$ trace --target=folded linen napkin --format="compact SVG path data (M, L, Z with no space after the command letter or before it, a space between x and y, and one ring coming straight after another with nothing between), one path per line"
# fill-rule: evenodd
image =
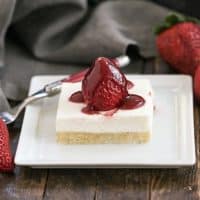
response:
M6 98L0 86L0 112L6 111L10 110L8 109L10 108ZM1 83L0 85L1 87Z

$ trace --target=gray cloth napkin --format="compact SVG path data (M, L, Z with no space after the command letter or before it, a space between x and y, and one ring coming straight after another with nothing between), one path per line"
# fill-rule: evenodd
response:
M4 63L4 57L5 39L5 34L9 25L11 21L14 9L15 4L15 0L0 0L0 67L2 67Z
M0 89L0 112L7 111L11 108L10 107L8 103L6 98L5 97L5 96L1 88Z
M141 55L145 57L151 57L156 55L155 42L155 37L152 30L170 11L165 8L148 1L142 0L135 0L101 1L93 7L89 6L87 0L19 0L15 2L15 0L0 0L0 8L4 7L0 14L0 62L4 63L4 67L0 71L1 84L6 97L17 100L23 99L26 96L31 76L38 74L67 74L80 68L74 68L73 64L78 64L84 66L91 63L93 59L99 56L115 57L125 53L128 47L138 47ZM6 105L5 98L0 98L0 109ZM5 40L5 32L9 32L6 42L6 51L4 46ZM132 48L134 57L136 48ZM5 59L1 56L5 53Z
M106 1L101 3L91 10L90 9L87 4L87 0L37 0L33 1L24 1L24 4L18 6L14 15L13 28L19 39L34 56L43 60L70 63L90 63L92 59L100 55L103 55L111 57L124 53L129 44L139 45L141 53L144 57L155 56L154 38L152 28L158 24L162 18L164 18L168 12L168 10L149 2L141 0L111 1Z

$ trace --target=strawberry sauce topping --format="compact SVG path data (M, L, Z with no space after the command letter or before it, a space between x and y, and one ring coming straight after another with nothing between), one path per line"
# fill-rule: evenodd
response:
M97 114L100 112L96 110L91 106L88 105L82 109L82 112L86 114Z
M70 76L62 80L62 82L69 82L74 83L82 81L89 69L88 68L78 73L71 74Z
M141 96L133 94L129 94L124 100L123 103L120 108L121 109L125 110L130 109L135 109L140 107L144 105L145 103L145 101Z
M86 73L82 82L82 91L74 92L69 99L71 102L80 103L84 103L87 105L81 111L87 114L95 114L100 113L106 116L111 116L119 109L135 109L140 107L144 105L145 101L141 96L132 94L128 94L128 89L132 88L134 85L132 82L127 80L124 74L120 71L119 67L116 62L114 62L107 58L101 57L96 59L93 65Z
M131 81L127 80L127 89L131 89L134 85Z
M72 102L80 103L84 103L84 99L81 91L78 91L74 93L70 96L69 100Z

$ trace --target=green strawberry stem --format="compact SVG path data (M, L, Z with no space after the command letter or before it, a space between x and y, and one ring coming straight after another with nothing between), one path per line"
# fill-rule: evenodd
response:
M178 23L187 22L191 22L195 23L200 24L200 20L196 18L192 17L179 14L175 13L173 13L169 15L165 18L164 22L159 25L155 28L154 33L157 35L169 28Z

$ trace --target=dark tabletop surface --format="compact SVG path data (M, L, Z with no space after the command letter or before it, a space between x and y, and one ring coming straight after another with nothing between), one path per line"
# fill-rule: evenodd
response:
M194 108L195 124L196 153L197 159L196 165L192 167L185 167L177 169L33 169L26 167L22 167L16 166L14 173L10 174L0 174L0 199L18 199L20 200L27 199L87 199L149 199L200 199L200 179L199 144L200 122L200 106L195 102ZM175 73L159 58L154 59L144 60L139 60L129 65L124 71L128 73L158 74L169 73ZM17 123L9 127L13 152L15 151L17 144L20 131L20 127Z

